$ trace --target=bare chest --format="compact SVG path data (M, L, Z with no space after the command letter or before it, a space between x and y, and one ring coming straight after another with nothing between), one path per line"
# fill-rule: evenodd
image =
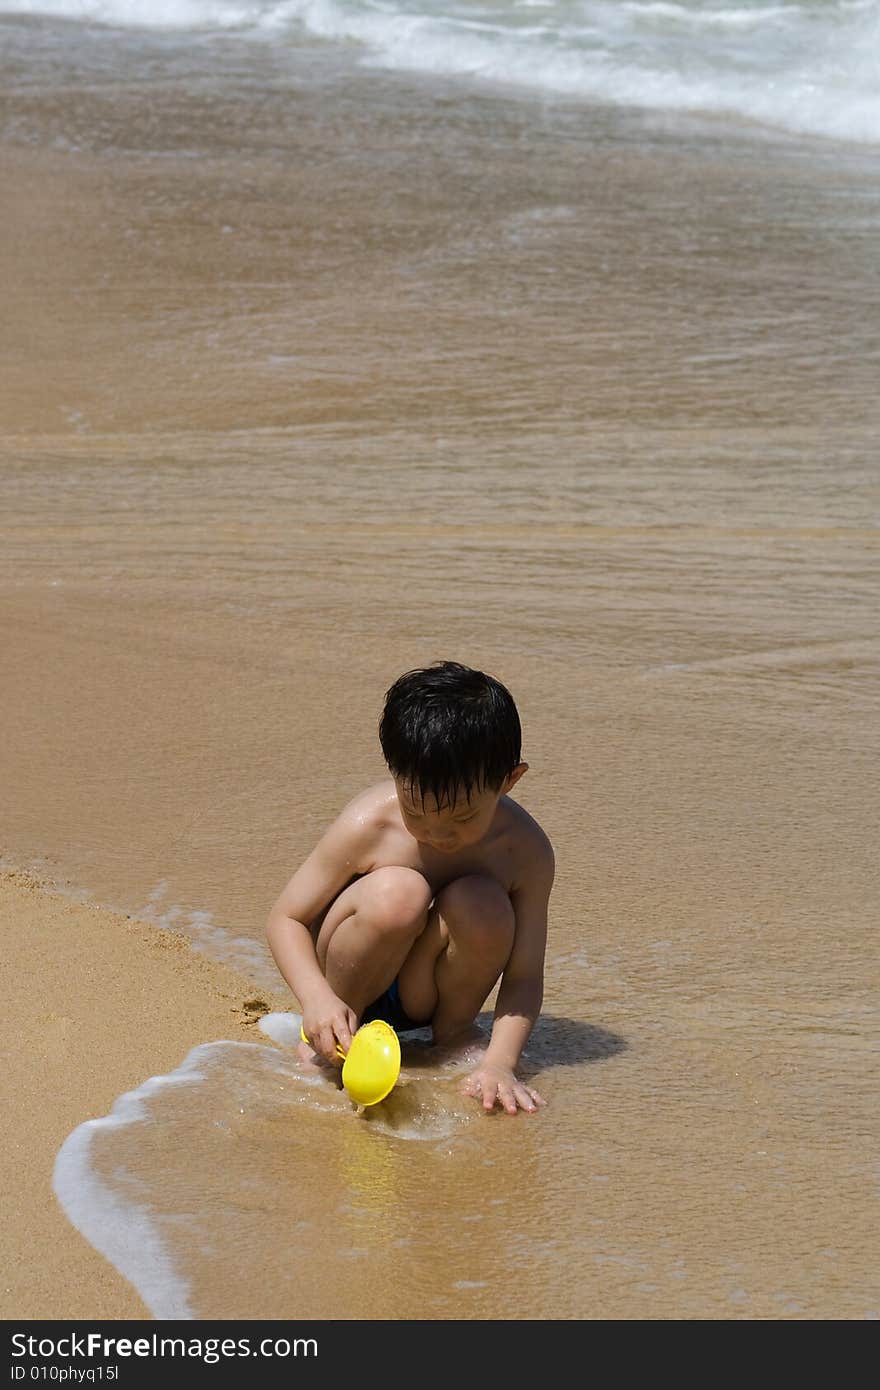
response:
M484 874L494 877L509 894L514 882L515 850L511 836L500 836L487 843L444 854L420 844L409 836L394 834L388 836L377 848L370 869L395 865L414 868L425 876L435 895L449 882L469 874Z

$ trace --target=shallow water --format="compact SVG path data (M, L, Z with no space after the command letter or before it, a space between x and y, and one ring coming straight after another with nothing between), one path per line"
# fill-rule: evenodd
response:
M378 1115L365 1124L333 1089L305 1085L284 1048L205 1039L201 1080L156 1088L142 1119L89 1132L92 1169L159 1234L143 1296L194 1317L876 1317L876 773L878 745L878 164L872 151L701 118L580 106L446 80L370 74L318 46L283 67L271 48L7 21L0 154L11 197L1 236L8 328L0 341L3 694L3 853L72 889L170 926L247 970L258 992L280 984L263 942L264 917L282 885L342 803L382 770L375 731L385 689L402 669L451 655L501 676L520 703L529 771L516 796L546 827L558 850L544 1012L525 1060L549 1106L515 1121L470 1110L442 1068L420 1067L400 1094L436 1127L419 1138ZM352 1274L370 1262L369 1303Z

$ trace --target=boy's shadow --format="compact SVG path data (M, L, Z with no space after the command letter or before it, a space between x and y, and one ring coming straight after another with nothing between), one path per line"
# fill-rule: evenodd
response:
M624 1038L604 1028L577 1019L549 1014L542 1014L537 1021L523 1053L523 1061L529 1069L544 1070L551 1067L601 1061L625 1050L628 1044Z
M546 1070L551 1067L601 1061L626 1049L628 1045L625 1039L599 1026L564 1016L542 1014L536 1022L521 1059L522 1071L531 1073ZM406 1064L411 1067L429 1066L445 1049L431 1047L429 1029L400 1035ZM469 1040L471 1046L487 1045L494 1016L485 1011L478 1016L473 1034Z

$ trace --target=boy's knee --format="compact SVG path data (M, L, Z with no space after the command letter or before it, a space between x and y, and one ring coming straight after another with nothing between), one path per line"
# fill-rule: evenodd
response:
M385 931L408 930L421 923L427 912L432 896L430 887L425 878L416 870L403 867L389 866L374 870L364 879L362 909L378 927Z
M467 944L470 948L495 954L500 950L509 951L513 941L515 920L513 908L508 894L496 880L487 875L465 875L449 883L438 896L438 908L451 933L460 945Z

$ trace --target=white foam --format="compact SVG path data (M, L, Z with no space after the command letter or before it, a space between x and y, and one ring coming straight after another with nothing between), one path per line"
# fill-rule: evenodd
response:
M662 110L725 113L792 130L856 141L880 142L880 13L877 0L828 0L827 4L713 3L709 0L577 0L552 0L539 6L541 23L534 24L535 0L484 0L477 11L462 0L0 0L0 13L48 15L150 29L234 31L253 38L304 33L336 44L355 45L368 65L507 83L575 99Z
M180 904L172 903L162 907L162 901L168 893L168 879L157 883L148 896L147 902L138 912L138 917L163 929L177 931L189 938L195 949L247 976L258 986L272 990L278 986L278 973L265 942L255 938L236 935L214 922L212 912L199 909L184 909Z
M300 1041L301 1015L295 1013L271 1012L262 1016L258 1022L259 1029L267 1036L280 1045L285 1046L294 1046Z
M1 0L0 13L20 15L37 14L61 18L83 20L124 27L166 29L182 29L210 28L231 29L253 23L263 6L252 3L239 4L232 0Z
M146 1117L145 1101L165 1086L193 1083L201 1079L196 1048L176 1072L151 1078L135 1090L119 1096L108 1116L83 1123L68 1137L57 1154L52 1186L70 1222L133 1284L156 1318L180 1320L192 1317L188 1286L173 1264L151 1212L132 1201L124 1201L99 1178L91 1163L91 1145L98 1134L132 1125Z
M622 8L635 14L673 21L684 26L697 27L728 26L753 29L771 20L791 18L792 6L771 5L767 6L756 5L719 9L708 6L697 8L688 5L672 3L667 0L625 0Z

